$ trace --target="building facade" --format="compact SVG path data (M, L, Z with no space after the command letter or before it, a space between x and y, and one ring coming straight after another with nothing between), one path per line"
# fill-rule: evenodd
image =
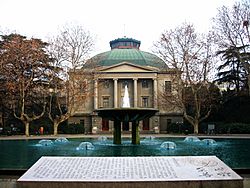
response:
M150 53L146 52L140 50L140 41L129 38L119 38L110 42L111 50L97 55L91 58L81 70L76 72L78 80L85 79L89 93L82 104L79 105L75 111L75 115L69 119L69 123L80 123L84 124L86 134L87 133L105 133L113 131L113 122L102 118L98 116L95 110L103 108L122 108L122 102L126 85L128 89L130 106L132 108L153 108L158 110L154 117L140 121L140 132L147 133L166 133L168 125L172 123L179 123L183 121L182 110L174 108L165 104L162 105L160 96L162 92L173 92L173 75L177 73L172 69L168 68L164 61L155 55ZM127 123L122 126L122 131L127 132L131 131L131 123ZM92 74L87 79L86 74L90 74L91 71Z

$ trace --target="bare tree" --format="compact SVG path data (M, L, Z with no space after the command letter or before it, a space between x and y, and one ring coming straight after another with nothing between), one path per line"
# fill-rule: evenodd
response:
M174 108L178 108L183 110L184 117L194 128L194 132L198 133L198 124L210 115L212 106L207 100L205 103L203 94L208 94L204 90L208 91L210 86L209 79L210 74L213 69L213 64L212 62L213 54L212 50L213 34L203 35L196 33L193 25L185 23L173 30L166 31L162 34L160 40L155 45L158 54L163 58L170 68L176 69L176 74L172 74L172 78L173 82L171 92L167 87L164 93L160 94L163 106L171 106ZM187 101L192 102L192 113L188 110Z
M44 99L46 87L45 84L48 78L46 73L49 66L48 62L50 61L49 56L46 54L45 49L47 43L42 42L40 39L26 39L26 37L16 34L2 36L1 47L1 52L0 56L2 69L4 71L5 85L11 95L12 102L12 106L14 113L15 118L19 119L24 123L25 127L25 132L26 136L29 136L29 123L42 117L45 112L46 103Z
M87 95L89 95L91 90L89 82L91 81L90 77L93 76L91 71L87 70L84 71L82 68L88 58L89 53L92 49L94 44L90 33L85 30L82 26L65 25L58 36L51 40L51 46L50 44L49 52L54 60L52 65L56 70L52 72L51 87L51 91L48 114L50 119L53 123L54 131L54 135L58 135L58 127L61 123L65 121L71 116L75 114L81 105L85 102ZM65 105L66 103L67 109L62 109ZM52 109L54 104L54 110Z
M218 15L213 19L214 23L213 30L215 31L217 39L217 43L219 46L221 51L234 48L238 50L238 56L240 61L244 68L247 73L249 94L250 94L250 46L249 48L250 42L249 28L250 18L250 5L249 1L245 0L245 1L235 3L232 8L224 6L218 9ZM241 49L240 52L238 49Z

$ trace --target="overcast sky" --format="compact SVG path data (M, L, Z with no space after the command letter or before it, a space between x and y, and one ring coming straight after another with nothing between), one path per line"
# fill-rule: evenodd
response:
M217 15L217 8L225 5L231 7L236 0L0 0L0 30L5 31L7 30L16 32L29 37L36 37L45 40L50 36L57 34L58 28L68 23L82 25L95 37L95 47L94 54L110 50L109 41L124 36L134 38L141 41L141 50L150 52L152 49L153 42L159 39L161 33L165 30L176 27L184 22L193 23L199 32L206 32L211 25L211 18Z

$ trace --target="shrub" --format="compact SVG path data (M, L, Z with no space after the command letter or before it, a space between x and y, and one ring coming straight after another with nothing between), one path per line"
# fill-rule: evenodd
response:
M84 125L77 123L79 124L74 123L70 124L66 124L66 123L64 124L59 127L59 131L60 133L69 134L82 134L86 131L84 129Z
M215 123L215 132L219 134L250 134L250 124L242 123Z
M180 133L189 134L193 132L193 127L189 124L176 123L172 123L168 125L167 128L167 132L170 133Z

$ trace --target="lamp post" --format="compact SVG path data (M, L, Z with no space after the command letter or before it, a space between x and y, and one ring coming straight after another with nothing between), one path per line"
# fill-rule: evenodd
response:
M49 88L49 93L52 94L54 90L53 88Z
M250 36L248 28L249 26L249 21L248 20L244 20L243 23L243 29L245 26L247 33L247 35L249 39L249 43L250 41Z

